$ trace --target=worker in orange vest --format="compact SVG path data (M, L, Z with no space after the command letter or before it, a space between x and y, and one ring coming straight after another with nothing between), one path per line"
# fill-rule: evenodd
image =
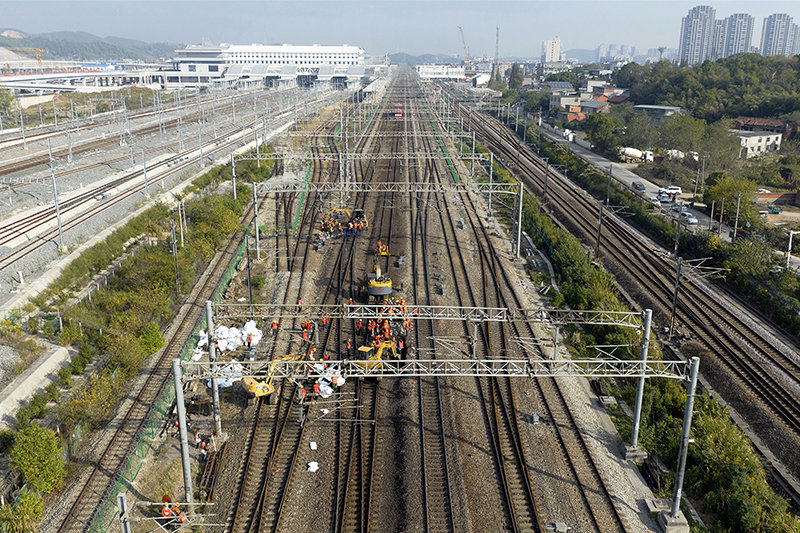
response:
M346 347L348 355L348 356L352 356L352 343L350 339L348 338L346 343Z
M166 518L170 518L171 516L171 512L168 504L165 504L162 509L161 513L162 517Z
M272 329L274 337L275 336L277 336L278 325L278 321L277 320L273 320L272 325Z

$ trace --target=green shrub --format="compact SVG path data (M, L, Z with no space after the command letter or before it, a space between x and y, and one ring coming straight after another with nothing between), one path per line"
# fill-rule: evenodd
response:
M70 366L66 366L59 369L57 375L61 384L62 388L66 389L71 388L73 383L72 378L72 372Z
M0 506L0 531L11 533L31 533L36 531L36 523L41 517L44 505L40 496L34 492L23 488L13 504L7 504Z
M31 418L40 419L46 415L47 411L47 406L48 400L44 394L38 393L33 395L29 403L29 409Z
M79 325L75 324L69 324L71 325L66 325L62 328L57 337L57 341L60 345L64 346L68 346L73 344L79 340L81 336L80 329Z
M155 322L148 322L139 338L140 345L145 355L150 355L156 352L164 346L165 341L158 326Z
M15 418L16 418L16 424L17 430L21 430L26 428L31 425L31 415L29 409L25 407L20 407L17 411Z
M13 446L15 438L15 431L8 429L0 430L0 454L4 454Z
M45 394L48 402L58 402L61 396L61 392L57 384L53 382L49 384L45 388Z
M13 470L20 474L24 483L35 492L48 493L56 489L61 485L65 472L65 464L62 458L56 433L51 430L32 424L17 432L14 445L10 452L10 464Z
M41 328L41 334L47 338L53 338L55 334L56 330L54 326L52 322L53 321L45 320Z
M29 333L33 335L37 333L39 329L39 322L38 318L34 317L30 317L27 322L27 325Z
M259 275L252 276L252 281L251 279L252 286L254 289L259 290L263 287L266 281L266 279L264 275L258 274Z
M78 357L73 357L69 364L69 369L72 375L79 376L77 375L82 375L85 369L86 365L82 358Z

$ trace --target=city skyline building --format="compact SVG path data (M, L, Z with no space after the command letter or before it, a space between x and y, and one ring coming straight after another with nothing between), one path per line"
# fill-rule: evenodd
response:
M791 56L797 53L800 42L800 27L793 23L792 17L785 13L774 13L764 19L763 24L761 42L761 54L765 56L773 56L778 55Z
M693 7L682 20L679 44L679 60L680 64L693 65L712 58L715 23L715 11L713 7L705 5Z
M726 33L724 45L724 55L721 57L728 57L751 52L751 46L754 23L754 17L746 13L734 13L726 19Z
M557 36L552 39L543 41L542 50L542 62L548 63L559 62L561 59L561 45L560 38Z

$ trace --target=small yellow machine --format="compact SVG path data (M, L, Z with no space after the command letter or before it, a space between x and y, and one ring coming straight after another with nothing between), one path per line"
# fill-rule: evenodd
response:
M273 383L275 373L277 369L275 364L282 361L297 360L304 358L304 354L291 354L283 357L277 358L270 362L267 373L263 380L248 376L242 379L246 390L256 398L267 396L275 392L275 387Z
M374 296L379 299L379 298L392 294L392 282L390 278L383 276L378 258L376 256L374 263L374 273L367 273L367 291L369 296Z
M381 342L376 351L372 346L360 346L358 349L358 360L365 361L374 361L374 363L365 363L362 365L366 368L374 368L377 364L379 362L385 359L398 359L398 355L395 349L394 342L390 340L386 340Z

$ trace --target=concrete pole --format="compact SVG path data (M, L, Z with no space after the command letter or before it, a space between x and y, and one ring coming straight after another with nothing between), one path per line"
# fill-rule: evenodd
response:
M261 260L260 247L260 232L258 220L258 207L257 188L256 183L253 183L253 191L254 213L254 217L256 249L257 260L260 261Z
M175 235L175 227L174 220L170 219L171 235L171 239L172 243L171 245L175 263L176 281L176 299L179 299L181 289L180 288L180 279L178 263L177 252L177 245Z
M682 263L682 258L678 256L677 260L676 273L676 279L674 289L673 299L670 318L670 323L668 335L668 340L672 340L671 339L673 332L676 312L677 302L679 292L681 271Z
M54 121L56 128L58 125L57 114L56 110L55 101L55 95L52 101L51 100L53 109L54 117Z
M725 202L725 198L723 197L722 199L719 217L718 236L718 237L721 235L723 218Z
M130 523L128 519L127 494L123 492L117 493L117 502L120 514L121 532L124 533L131 533Z
M144 188L144 192L146 197L149 197L149 194L147 178L147 173L145 153L145 150L146 149L142 148L142 158L143 168Z
M642 342L640 354L641 370L637 386L635 402L631 442L631 448L638 448L638 435L640 426L641 412L645 380L645 366L647 361L649 345L649 340L651 328L652 312L651 308L644 311L644 322Z
M489 193L488 208L489 216L491 216L492 210L491 206L492 202L492 189L493 167L493 151L490 155L489 179Z
M687 458L691 424L693 413L693 407L697 381L699 366L699 358L694 356L691 360L690 378L685 407L682 433L679 452L678 465L676 472L675 488L671 511L671 516L676 519L680 510L680 502Z
M600 241L601 237L602 221L603 217L604 203L600 201L600 205L598 219L596 239L595 252L595 257L599 259Z
M471 155L472 157L470 167L470 175L471 179L474 179L474 167L475 145L475 134L476 133L472 132L472 146Z
M518 183L519 189L519 208L517 222L517 229L516 252L516 257L520 259L521 247L521 230L523 207L523 202L524 188L523 184L520 180Z
M715 210L715 201L712 201L711 211L710 213L708 230L711 231L713 227L714 216Z
M68 160L70 164L74 164L73 157L71 138L71 132L68 126L67 130L68 152Z
M214 342L214 329L212 305L212 301L206 300L206 310L209 350L209 357L215 376L218 365L216 364L217 360L216 349ZM212 387L212 405L215 427L215 433L219 439L222 434L218 380L216 376L211 379Z
M191 517L194 513L192 476L188 440L188 433L182 385L182 372L179 358L173 358L173 369L176 400L177 414L179 425L179 429L185 496L187 504L187 514Z
M232 176L233 192L233 198L235 202L237 199L236 178L235 159L233 154L233 152L230 157L231 157Z
M185 247L184 246L184 242L185 220L185 213L183 207L183 200L178 205L179 222L180 230L180 236L181 248Z
M790 260L791 256L792 246L793 235L798 232L794 231L790 231L789 234L789 238L787 250L785 266L785 270L788 270L790 266Z
M734 231L732 239L732 243L736 242L738 235L738 223L740 204L741 196L741 192L739 192L737 198L737 202L735 218L735 222Z
M543 206L546 202L548 185L549 173L549 158L544 158L546 164L543 189L542 202Z
M21 106L19 106L19 102L17 101L20 119L21 132L23 141L23 149L26 150L27 148L27 144L24 125L24 118Z
M50 162L50 168L51 178L54 200L54 204L56 215L59 238L59 251L63 249L64 245L62 226L60 215L60 211L58 199L58 194L54 169L54 164L50 139L48 139L48 147Z

